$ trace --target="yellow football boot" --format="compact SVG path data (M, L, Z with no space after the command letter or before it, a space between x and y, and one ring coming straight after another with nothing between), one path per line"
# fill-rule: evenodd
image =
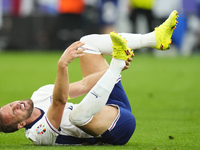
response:
M154 31L156 38L156 46L152 48L155 48L159 50L165 50L170 48L170 44L172 43L171 37L174 29L176 29L178 14L178 13L175 9L170 15L167 20L158 27L156 27Z
M133 52L130 50L132 49L127 47L127 43L126 39L122 38L117 32L116 34L113 30L113 32L110 32L110 36L112 41L112 45L113 51L111 55L115 58L117 59L126 60L124 61L129 60L127 59L133 55Z

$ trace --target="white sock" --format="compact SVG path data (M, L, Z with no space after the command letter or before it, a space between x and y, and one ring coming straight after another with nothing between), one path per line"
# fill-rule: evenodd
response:
M97 83L84 98L78 105L71 113L70 116L70 120L73 124L78 126L82 126L90 122L93 116L94 115L100 111L105 105L107 101L109 96L113 89L115 84L118 79L120 75L121 71L125 65L125 61L113 58L110 65L109 69L106 72Z
M152 47L156 46L156 38L154 32L149 32L151 33L143 34L138 34L140 35L136 34L124 33L119 33L121 36L127 40L127 46L132 48L133 49L138 49L148 47Z
M83 52L87 52L85 53L99 54L110 55L112 52L112 42L109 34L91 34L93 35L88 35L81 38L80 41L84 42L86 44L82 47L86 47L87 49L87 50ZM127 44L127 46L134 50L146 47L152 47L156 46L156 38L154 32L149 32L151 33L143 34L139 34L123 33L119 33L120 35L128 41Z

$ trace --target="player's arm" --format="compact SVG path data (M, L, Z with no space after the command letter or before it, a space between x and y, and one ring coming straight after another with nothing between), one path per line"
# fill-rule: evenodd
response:
M103 75L106 71L108 69L104 69L106 70L103 70L99 72L94 73L89 75L83 79L79 81L72 83L69 85L69 95L71 99L72 97L72 99L83 95L88 93L97 82ZM126 64L123 70L125 70L129 68L130 64L131 61L132 63L132 59L131 56L126 62ZM133 56L134 56L133 54L132 58Z
M86 49L81 49L77 50L77 49L85 44L79 41L78 41L69 46L64 52L60 58L58 62L57 73L54 89L53 94L53 101L47 113L47 115L48 119L53 126L57 129L59 129L63 113L65 105L68 99L69 89L68 69L68 66L75 58L83 56L85 54L79 54Z
M90 75L89 75L83 79L79 81L72 83L69 85L69 95L71 99L72 97L72 99L83 95L88 93L97 82L103 75L106 71L107 69L96 73L94 73Z

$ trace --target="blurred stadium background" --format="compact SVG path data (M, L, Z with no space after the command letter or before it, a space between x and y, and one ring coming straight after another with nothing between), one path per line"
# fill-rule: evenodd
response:
M0 51L21 50L27 50L31 51L36 50L42 50L47 51L54 50L63 50L73 42L80 39L83 35L99 33L108 33L111 31L121 32L144 33L152 31L155 26L161 24L168 16L172 10L176 9L179 13L180 17L178 21L179 23L173 35L173 43L171 47L172 50L164 54L167 55L184 55L188 56L194 53L198 53L200 50L200 23L199 19L200 15L200 0L0 0ZM150 49L143 49L140 51L153 53L156 55L164 55L161 52Z
M133 64L127 73L123 73L123 82L126 91L131 100L131 104L133 108L133 113L137 119L137 129L130 141L125 147L108 147L108 149L186 149L199 149L199 126L200 122L199 118L200 112L199 98L200 80L199 81L200 71L199 67L200 59L200 39L200 0L0 0L0 84L1 106L18 99L26 99L37 89L41 86L54 82L56 73L57 62L63 50L73 42L88 34L107 33L114 30L118 32L145 33L153 30L154 27L162 23L168 16L172 10L176 9L179 13L178 25L172 37L173 40L170 51L158 51L154 49L142 49L135 52L143 54L134 56ZM24 130L11 134L0 134L0 149L38 149L38 146L33 147L30 141L24 137ZM70 83L82 79L80 71L78 59L69 67L69 72L74 72L70 77ZM64 147L51 148L49 147L40 147L40 149L67 149ZM154 57L145 53L157 56L174 56L164 58ZM105 147L92 147L94 149L105 149ZM133 78L134 86L130 83L130 78ZM68 147L71 149L80 149L79 147ZM92 149L90 147L80 147L83 149ZM72 102L79 102L81 98L74 101Z

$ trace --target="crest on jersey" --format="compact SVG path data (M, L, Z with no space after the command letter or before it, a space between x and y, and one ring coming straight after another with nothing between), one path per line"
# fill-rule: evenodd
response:
M45 133L46 131L45 125L41 124L42 125L39 125L36 129L37 134L41 135Z

